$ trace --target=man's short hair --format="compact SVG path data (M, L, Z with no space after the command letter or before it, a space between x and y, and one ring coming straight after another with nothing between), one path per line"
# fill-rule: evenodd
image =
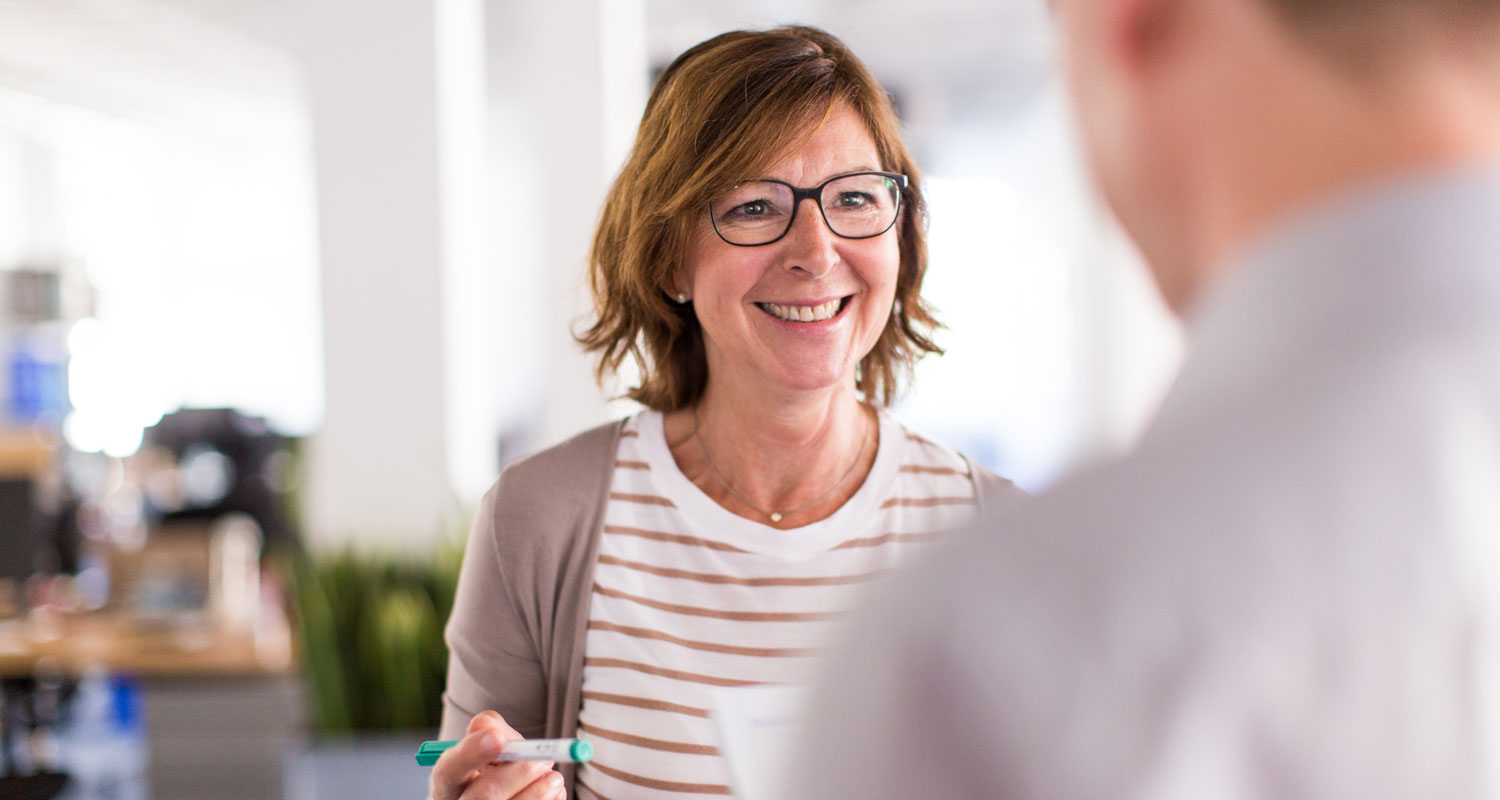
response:
M1470 19L1472 15L1500 15L1500 0L1263 0L1291 20L1301 22L1326 22L1342 21L1353 24L1392 12L1413 11L1438 19L1461 21Z
M1319 50L1342 60L1367 66L1382 63L1442 42L1455 32L1471 35L1500 35L1500 0L1262 0L1295 34Z

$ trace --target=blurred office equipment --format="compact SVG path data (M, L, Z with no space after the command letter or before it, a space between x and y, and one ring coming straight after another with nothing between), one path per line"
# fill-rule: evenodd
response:
M43 431L37 430L0 428L0 583L24 581L32 572L42 566L39 562L47 545L44 536L47 523L41 503L44 483L48 481L54 464L55 442Z
M257 524L267 547L299 545L286 513L295 470L290 441L273 430L265 419L226 408L198 408L173 411L143 433L142 456L146 497L163 524L191 521L207 522L235 513L247 515Z
M68 406L67 385L66 324L63 305L63 279L59 270L27 267L8 270L0 274L0 294L4 299L4 312L0 316L0 331L5 331L4 341L7 368L5 418L12 425L40 424L58 426Z
M66 766L69 782L61 800L145 800L149 795L146 773L148 754L139 686L135 681L119 675L109 676L100 669L88 670L78 681L64 734L60 738L61 763Z
M71 688L45 670L38 670L37 677L15 678L0 677L0 797L19 800L50 800L64 791L72 781L62 769L57 735L65 695Z
M93 611L81 608L79 582L70 576L32 577L21 606L0 617L0 678L6 687L5 734L13 757L3 771L13 777L60 771L78 778L64 797L73 800L144 798L188 800L205 797L262 800L281 796L281 756L301 727L301 701L288 621L281 607L279 588L250 569L258 542L234 528L173 532L150 536L139 551L114 554L112 603ZM240 593L229 617L211 603L214 564L236 568L238 573L220 593ZM79 686L71 695L48 701L48 685ZM213 558L216 539L241 552ZM246 589L255 575L253 609Z
M68 800L226 797L256 800L281 796L282 753L299 728L301 703L289 628L275 576L260 570L264 530L291 544L295 539L280 505L289 486L280 474L289 444L259 420L226 409L171 414L151 432L149 444L129 460L71 451L58 435L39 423L0 433L0 679L5 687L0 724L6 758L0 773L6 800L27 791Z
M36 524L34 509L32 481L26 477L7 474L0 476L0 579L22 580L31 572L36 550L35 534Z

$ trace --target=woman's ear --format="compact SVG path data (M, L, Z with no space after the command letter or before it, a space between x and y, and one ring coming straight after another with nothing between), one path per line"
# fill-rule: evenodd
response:
M660 284L660 288L667 297L680 305L688 303L691 298L689 294L679 286L677 286L675 281L670 278L664 278Z

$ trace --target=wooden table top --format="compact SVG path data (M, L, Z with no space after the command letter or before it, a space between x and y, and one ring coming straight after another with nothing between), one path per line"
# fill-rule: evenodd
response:
M144 619L124 611L107 610L59 617L54 620L16 619L0 620L0 677L22 677L34 674L40 661L46 660L45 668L75 675L94 667L145 677L209 677L274 676L290 674L295 668L290 631L283 613L267 611L254 631L233 632L214 625L207 615L187 614L161 619Z

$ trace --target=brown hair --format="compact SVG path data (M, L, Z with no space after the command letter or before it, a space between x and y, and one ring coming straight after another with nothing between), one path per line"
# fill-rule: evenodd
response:
M1346 65L1365 68L1378 66L1446 39L1456 32L1492 40L1500 31L1500 0L1262 0L1286 28L1308 45Z
M856 386L869 402L890 404L899 380L922 355L942 352L928 337L939 325L919 293L927 262L925 235L926 211L917 167L900 139L899 124L889 98L865 67L839 39L817 28L793 26L761 31L733 31L702 42L678 56L657 79L647 104L633 149L607 197L591 248L589 271L597 321L577 339L598 357L596 376L601 382L629 357L640 363L642 381L625 395L654 410L670 411L692 406L701 396L709 376L702 333L691 306L672 303L662 290L683 266L693 228L712 196L771 166L774 159L810 137L840 102L862 117L873 139L883 169L909 176L898 227L900 261L892 313L877 343L857 366Z
M1500 7L1494 0L1355 0L1267 0L1268 4L1290 19L1305 22L1317 20L1346 19L1355 24L1361 19L1369 20L1384 13L1406 10L1410 10L1443 18L1453 19L1476 13L1495 13Z

